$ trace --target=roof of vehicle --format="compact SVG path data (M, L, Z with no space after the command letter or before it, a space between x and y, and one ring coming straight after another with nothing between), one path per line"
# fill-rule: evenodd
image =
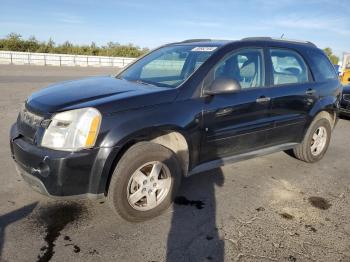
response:
M170 44L187 45L205 46L223 46L227 44L236 41L230 40L223 40L205 39L189 39L183 41L172 43Z
M275 44L282 43L286 43L294 45L299 45L311 47L317 47L316 45L311 42L307 41L298 40L294 40L282 38L262 37L249 37L238 40L226 40L204 39L190 39L179 42L173 43L174 44L190 45L205 46L223 46L231 43L244 42L256 42L275 43Z

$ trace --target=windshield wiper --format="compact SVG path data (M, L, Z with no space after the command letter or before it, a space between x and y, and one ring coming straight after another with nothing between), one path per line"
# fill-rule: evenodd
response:
M152 84L148 82L143 81L138 79L139 80L135 80L131 81L134 82L146 85L157 86L154 84Z
M159 87L169 87L174 88L171 86L166 84L162 84L150 82L139 79L131 79L125 78L121 78L119 79L127 80L127 81L141 84L150 86Z

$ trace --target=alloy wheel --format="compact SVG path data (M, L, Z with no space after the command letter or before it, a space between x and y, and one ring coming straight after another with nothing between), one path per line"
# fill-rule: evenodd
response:
M128 183L127 192L127 198L129 203L134 209L142 211L147 211L152 209L156 207L165 199L169 192L171 187L171 177L169 168L163 163L158 161L153 161L145 164L138 168L132 175Z

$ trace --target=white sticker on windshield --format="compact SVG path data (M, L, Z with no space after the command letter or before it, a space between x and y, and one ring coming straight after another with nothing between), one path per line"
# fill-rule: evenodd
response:
M211 52L215 50L216 49L218 48L216 47L194 47L191 51L206 52Z

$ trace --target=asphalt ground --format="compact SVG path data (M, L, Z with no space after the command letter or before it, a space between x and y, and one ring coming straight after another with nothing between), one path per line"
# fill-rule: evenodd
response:
M282 152L241 162L215 170L193 176L183 181L176 203L162 215L147 222L134 224L123 221L110 210L107 203L100 201L81 201L67 202L52 200L40 195L28 187L16 172L10 154L8 133L11 125L16 119L20 106L28 95L54 82L91 75L110 74L117 71L112 68L85 68L0 65L0 168L0 261L210 261L350 261L350 120L341 119L334 131L329 149L323 160L314 164L308 164L297 160Z

